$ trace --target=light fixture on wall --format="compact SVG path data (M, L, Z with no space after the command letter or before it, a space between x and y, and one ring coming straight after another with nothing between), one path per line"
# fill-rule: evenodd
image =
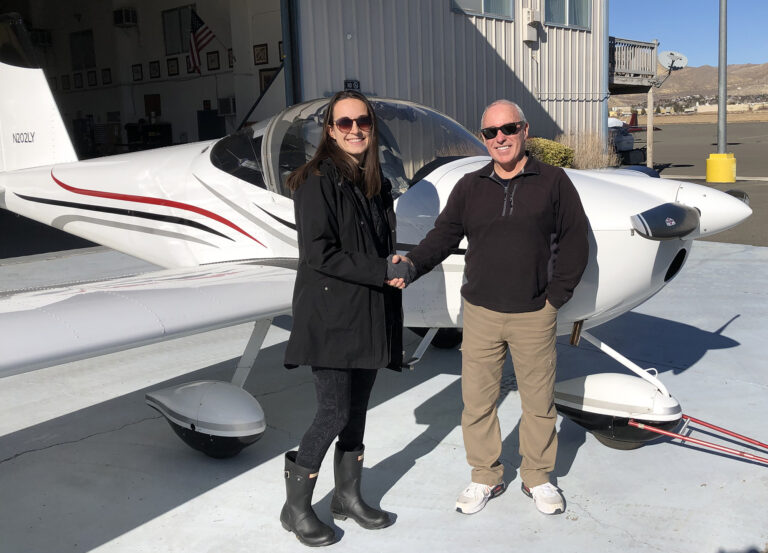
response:
M523 8L522 13L522 21L524 25L522 31L523 37L523 41L527 43L533 43L538 42L538 25L540 25L541 19L540 11L529 8Z

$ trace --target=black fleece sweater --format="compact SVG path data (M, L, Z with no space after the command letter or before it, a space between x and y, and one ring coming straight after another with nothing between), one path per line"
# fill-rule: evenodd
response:
M588 222L575 187L562 169L545 164L529 157L522 171L506 182L494 174L492 163L461 178L452 191L445 207L436 220L435 226L408 255L421 276L443 261L466 235L469 245L466 254L466 282L460 291L468 302L496 311L513 313L534 311L543 308L546 299L558 309L569 300L585 269L588 258Z

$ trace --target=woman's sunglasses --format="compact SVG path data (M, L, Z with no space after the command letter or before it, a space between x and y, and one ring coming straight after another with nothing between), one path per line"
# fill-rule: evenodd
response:
M356 123L359 129L364 132L370 131L372 127L372 118L368 115L361 116L356 119L352 119L347 117L343 117L336 120L332 123L337 129L343 133L348 133L352 131L354 123Z
M479 130L485 139L492 139L496 137L499 130L506 136L513 135L515 134L525 126L525 122L522 121L518 122L514 122L505 124L498 127L489 127Z

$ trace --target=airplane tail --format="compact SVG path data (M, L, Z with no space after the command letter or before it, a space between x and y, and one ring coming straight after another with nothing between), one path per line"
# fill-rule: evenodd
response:
M637 112L633 111L631 114L630 120L628 125L631 127L637 126L638 124L638 117Z
M2 86L0 93L0 172L52 164L77 161L76 154L42 69L35 63L32 49L20 16L14 14L0 15L0 82Z

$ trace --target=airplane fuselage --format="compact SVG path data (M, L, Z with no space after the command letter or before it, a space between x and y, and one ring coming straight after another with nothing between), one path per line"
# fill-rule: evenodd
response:
M208 158L213 141L0 174L0 185L5 191L5 205L9 210L167 268L183 267L250 259L298 257L292 200L268 188L253 185L215 167ZM682 201L701 211L701 227L708 223L710 233L733 219L716 214L731 209L739 217L747 207L733 197L704 187L667 180L598 171L568 170L590 220L590 257L586 271L570 302L561 309L558 333L567 333L575 320L584 320L585 329L603 323L637 306L658 292L682 268L695 236L706 233L702 227L688 237L653 241L636 232L630 220L633 215L663 203ZM430 229L459 177L488 163L488 158L474 157L455 160L434 170L396 200L399 244L417 244ZM464 275L464 256L457 253L406 290L404 300L406 326L445 327L462 326L460 289ZM459 249L468 247L465 239Z

